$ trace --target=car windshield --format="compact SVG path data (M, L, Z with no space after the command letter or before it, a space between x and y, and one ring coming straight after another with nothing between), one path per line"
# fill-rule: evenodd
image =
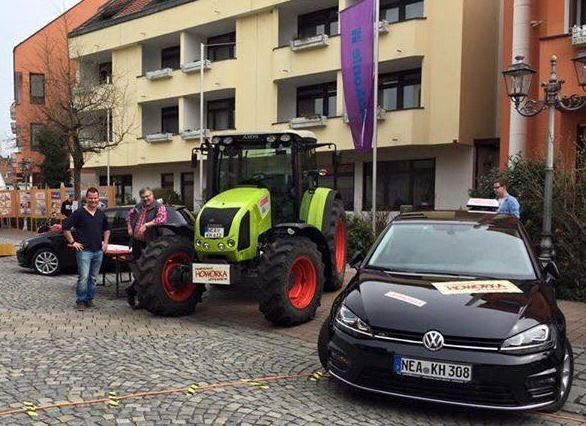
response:
M535 279L535 272L527 249L523 240L516 229L466 223L431 222L425 223L395 223L390 226L369 260L368 266L398 272L439 274L508 279Z
M292 150L289 142L276 144L267 143L268 144L235 144L220 147L218 166L218 190L222 192L238 185L258 185L270 189L272 193L288 193L293 184L292 171Z

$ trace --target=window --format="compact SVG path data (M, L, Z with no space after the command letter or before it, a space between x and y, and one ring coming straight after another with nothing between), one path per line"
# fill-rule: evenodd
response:
M208 58L213 62L229 59L235 58L235 50L236 32L226 34L222 35L208 38L207 43L209 45L208 50Z
M180 46L173 46L161 50L161 68L167 68L178 69L180 66Z
M420 107L421 79L421 69L406 71L381 75L379 78L379 106L381 106L386 110L390 111L395 110Z
M336 82L302 87L297 88L297 117L320 115L331 117L336 116L336 103L337 97L336 86Z
M14 75L14 96L15 104L18 105L21 103L22 77L22 72L15 72Z
M129 204L134 201L135 201L132 195L132 174L126 175L112 175L110 181L111 185L115 186L116 190L116 205L125 205ZM99 179L100 186L106 186L107 182L107 176L101 175Z
M570 25L571 27L576 25L580 26L582 25L586 25L586 0L570 0Z
M298 16L298 36L301 38L306 38L321 34L334 35L338 34L338 8L336 7Z
M235 99L233 98L221 100L211 101L207 102L207 109L208 127L212 130L218 130L235 129Z
M400 22L411 19L423 17L424 7L424 0L381 0L380 11L380 19L392 23Z
M98 75L99 83L102 84L111 83L112 75L112 62L106 62L104 63L100 63L98 66Z
M162 173L161 176L161 188L165 188L172 189L174 188L174 174L172 173Z
M383 161L378 163L377 172L377 206L382 209L399 210L401 205L412 205L418 209L433 209L435 190L435 160L431 159L421 160ZM368 209L371 207L372 193L372 163L365 163L364 172L364 207Z
M30 73L30 102L33 104L44 104L45 100L45 78L44 74L36 74Z
M178 134L178 129L179 125L178 118L178 106L172 106L170 107L166 107L161 109L161 129L162 133L167 133Z
M194 175L191 171L187 173L181 173L181 196L185 203L185 206L191 210L193 209L194 205Z
M39 150L40 144L40 137L42 133L43 133L45 129L45 125L43 124L31 123L31 149L34 150Z
M354 163L350 164L339 164L337 168L337 192L341 195L345 210L353 210L354 206ZM333 166L330 163L325 167L331 175L327 175L319 178L319 185L325 187L334 188Z

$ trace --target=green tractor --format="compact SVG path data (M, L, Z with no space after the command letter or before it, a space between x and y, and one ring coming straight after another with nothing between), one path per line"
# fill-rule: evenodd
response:
M306 322L314 318L323 291L333 291L342 287L346 264L346 221L343 203L336 190L319 186L320 177L326 172L317 168L316 150L323 148L331 150L334 168L334 188L338 155L334 144L318 143L312 132L281 132L238 133L230 132L215 136L193 151L192 162L196 168L198 156L205 155L207 159L205 172L206 202L197 215L193 241L176 236L164 236L149 244L138 263L138 294L140 303L153 314L167 316L178 316L192 313L202 297L206 285L233 286L243 281L257 283L260 310L268 320L276 324L289 326Z

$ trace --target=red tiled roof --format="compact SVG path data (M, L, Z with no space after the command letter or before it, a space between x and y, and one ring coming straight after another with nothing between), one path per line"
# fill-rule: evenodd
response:
M112 18L116 18L129 15L140 11L150 4L156 2L156 0L132 0L129 4Z

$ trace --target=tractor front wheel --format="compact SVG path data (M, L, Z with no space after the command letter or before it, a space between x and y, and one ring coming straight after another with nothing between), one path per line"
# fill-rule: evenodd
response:
M267 320L279 325L291 326L309 321L314 317L321 300L324 278L324 268L321 255L315 243L304 237L284 238L271 243L267 246L260 261L259 274L261 282L260 309Z
M335 199L329 213L329 221L324 232L330 252L331 263L326 270L326 280L324 286L324 291L335 291L341 288L344 282L347 256L346 227L346 220L343 202L339 199Z
M164 316L180 316L190 314L194 311L197 303L201 301L204 285L194 285L189 278L194 255L193 243L186 239L175 236L164 236L154 241L147 246L137 264L137 286L138 298L140 305L153 314Z

